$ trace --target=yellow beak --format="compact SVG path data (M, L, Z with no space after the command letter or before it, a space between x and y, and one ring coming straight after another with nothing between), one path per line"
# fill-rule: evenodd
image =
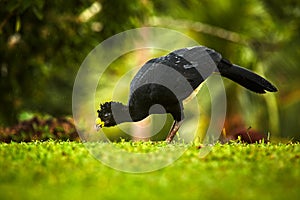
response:
M99 118L98 117L95 121L96 129L97 131L103 127L104 126L104 122Z

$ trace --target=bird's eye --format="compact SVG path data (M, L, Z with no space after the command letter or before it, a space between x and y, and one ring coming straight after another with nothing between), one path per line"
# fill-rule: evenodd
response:
M111 113L106 113L105 112L104 117L108 117L111 116Z

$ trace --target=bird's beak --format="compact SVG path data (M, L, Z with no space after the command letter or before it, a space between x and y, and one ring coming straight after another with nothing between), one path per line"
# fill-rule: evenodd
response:
M98 131L104 126L104 122L99 118L98 117L95 121L95 126L97 131Z
M94 127L96 127L96 131L98 131L103 127L100 125L95 124L97 125Z

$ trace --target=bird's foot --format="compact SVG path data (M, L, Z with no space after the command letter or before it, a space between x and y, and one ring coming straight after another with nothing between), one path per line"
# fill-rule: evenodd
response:
M182 123L182 121L174 121L174 122L171 129L170 130L170 131L165 141L168 143L170 143L174 138Z

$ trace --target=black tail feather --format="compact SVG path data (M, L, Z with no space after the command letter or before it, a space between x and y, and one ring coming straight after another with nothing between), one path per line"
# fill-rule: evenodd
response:
M277 88L268 81L262 77L246 69L230 63L230 62L224 59L222 59L218 65L218 69L222 76L226 77L235 82L252 91L258 93L266 93L266 91L272 92L276 92Z

